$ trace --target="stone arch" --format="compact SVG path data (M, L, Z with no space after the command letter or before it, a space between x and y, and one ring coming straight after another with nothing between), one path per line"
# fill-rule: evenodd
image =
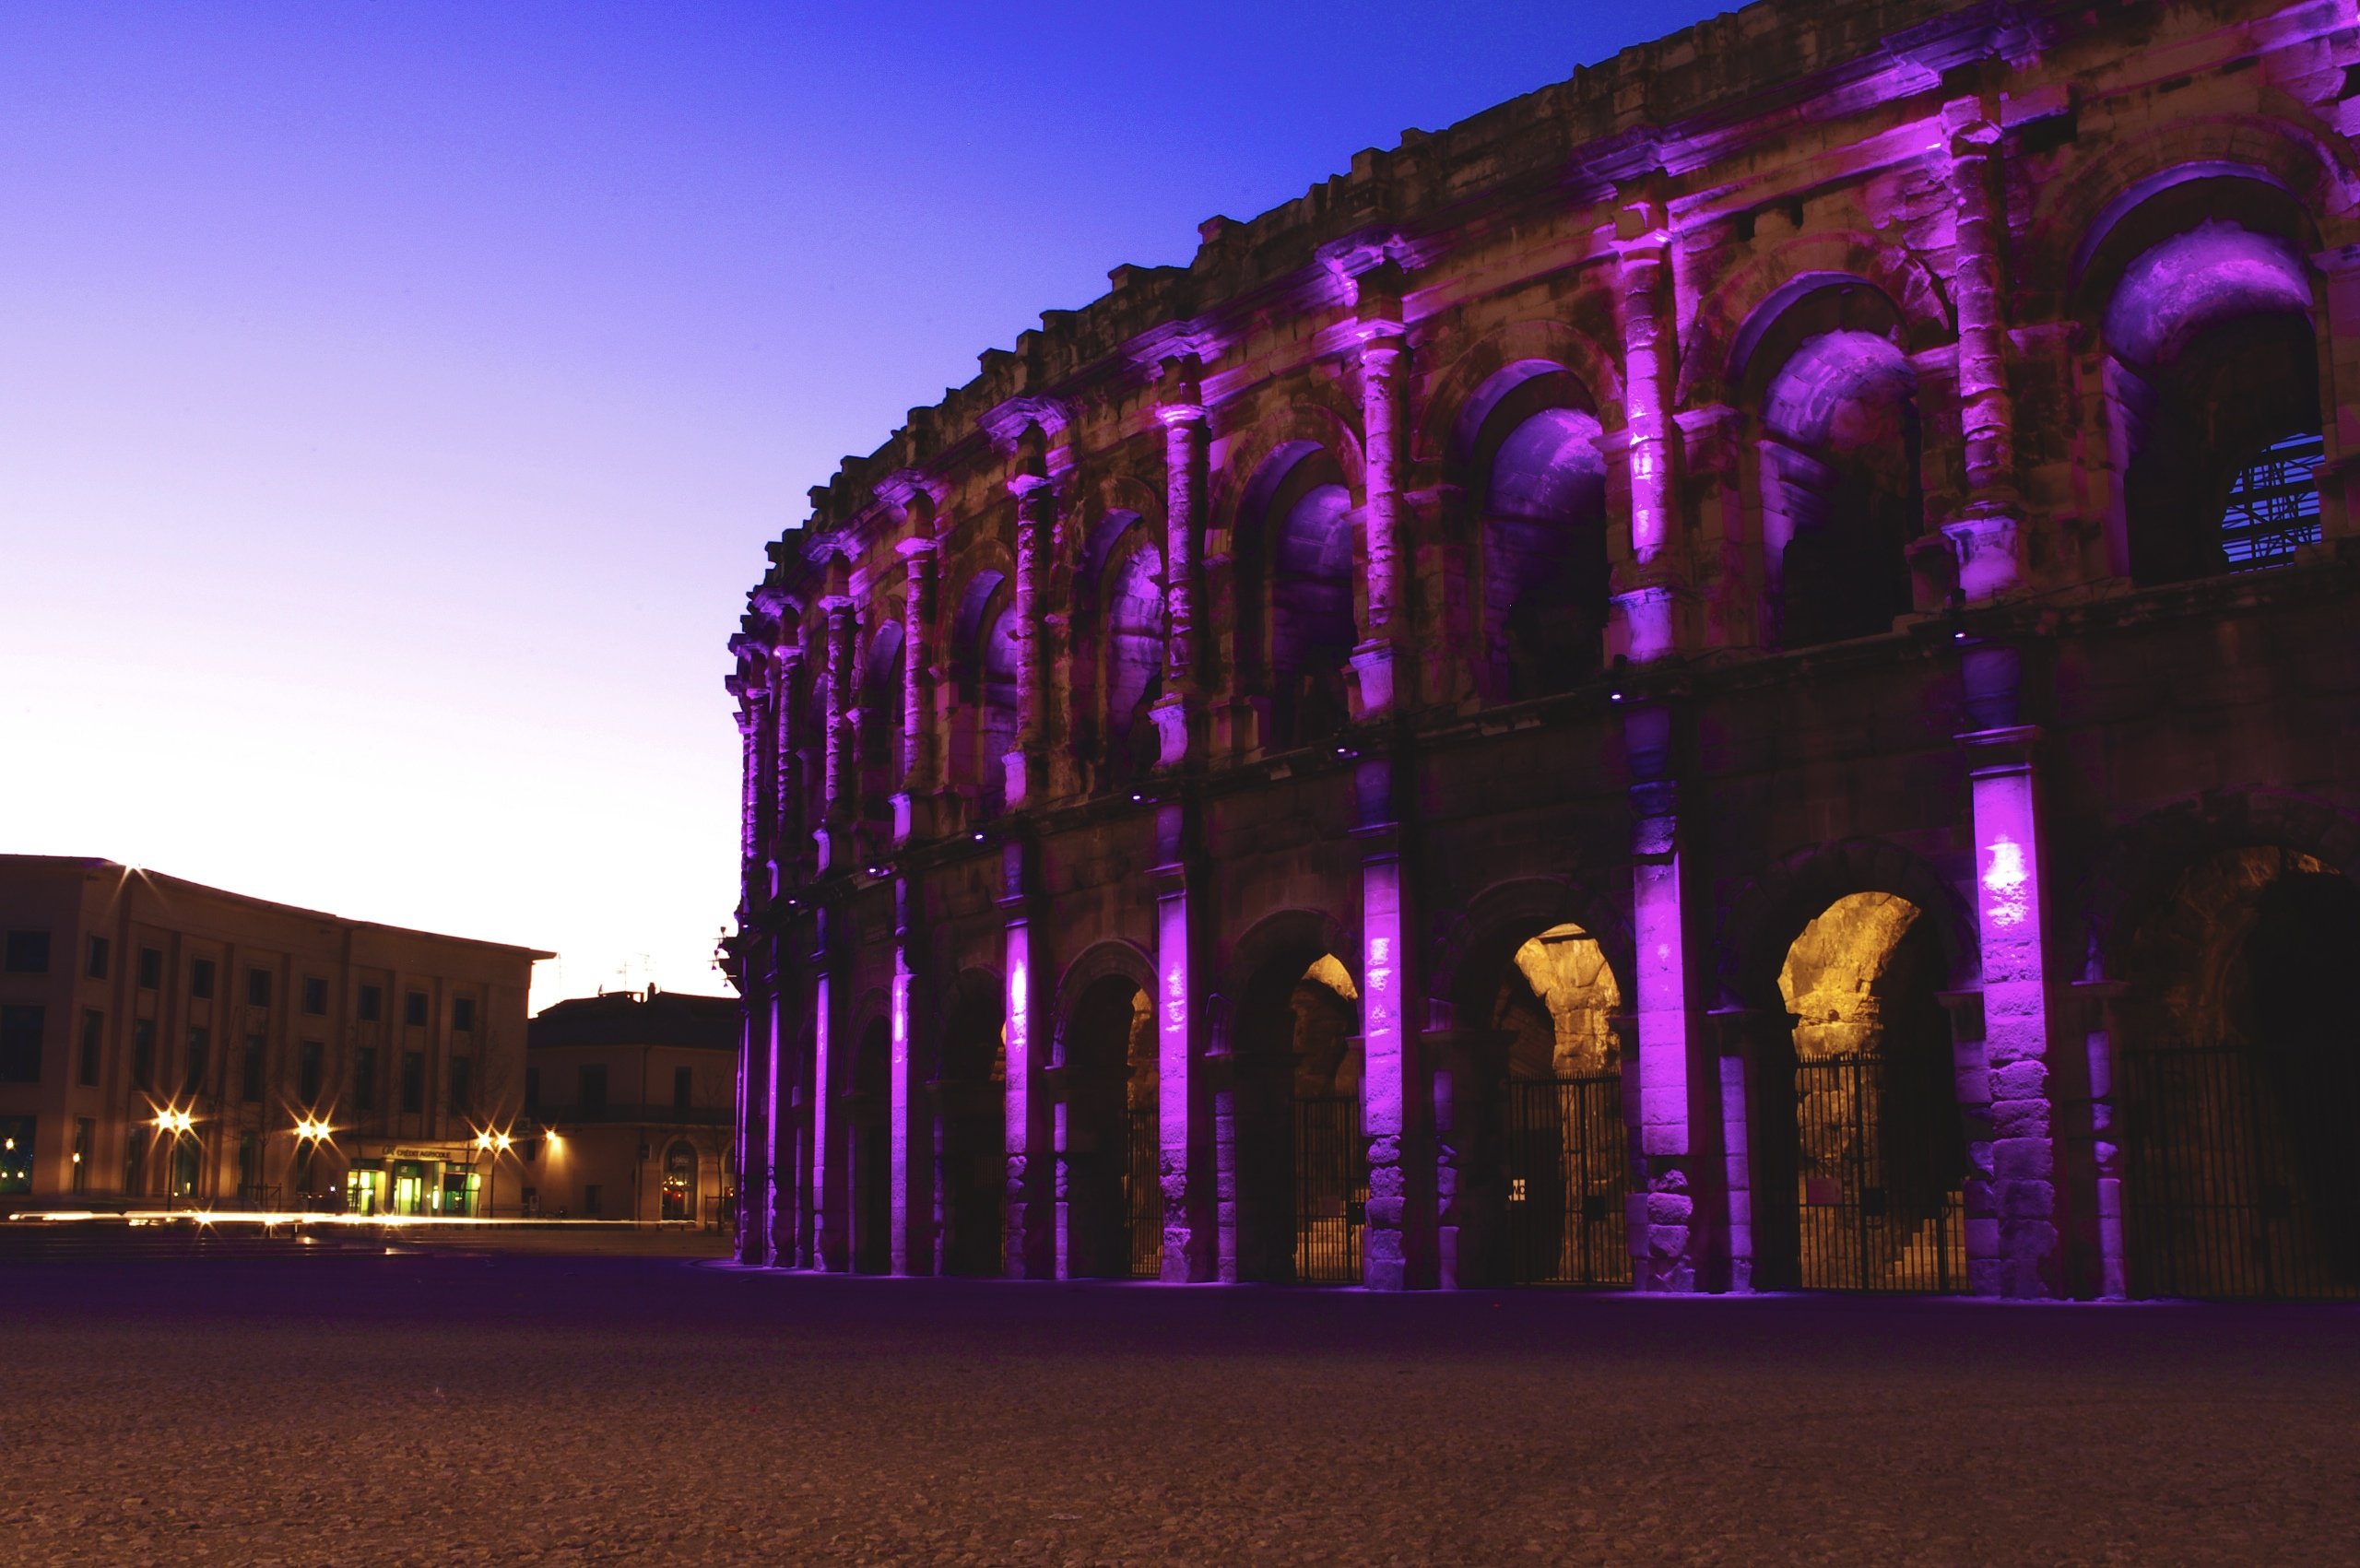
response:
M1479 391L1506 369L1531 361L1554 365L1580 382L1590 398L1588 409L1607 431L1622 429L1625 422L1620 369L1612 354L1587 335L1561 320L1542 319L1516 322L1486 335L1460 351L1431 382L1412 433L1411 462L1444 465L1446 473L1463 425L1479 402Z
M1265 708L1266 744L1282 749L1320 740L1350 722L1348 666L1364 620L1363 543L1356 478L1331 442L1297 439L1272 446L1238 494L1232 536L1232 619L1236 678Z
M1077 1011L1092 986L1107 977L1125 978L1151 997L1158 993L1153 956L1138 944L1124 938L1110 937L1093 943L1068 964L1058 979L1054 1012L1051 1064L1063 1067L1067 1061L1067 1038Z
M1328 448L1341 470L1347 486L1358 496L1364 495L1363 453L1356 418L1325 402L1298 399L1243 430L1221 434L1222 458L1213 473L1204 548L1208 557L1233 554L1237 548L1236 532L1248 490L1274 454L1283 447L1299 443Z
M1162 531L1152 513L1103 503L1088 523L1073 576L1073 637L1069 692L1074 746L1078 756L1099 766L1101 784L1117 784L1152 766L1158 751L1146 711L1161 694L1167 631L1166 578ZM1128 481L1115 489L1119 501L1137 501Z
M1002 974L991 968L973 966L962 969L943 994L937 1029L928 1032L936 1046L932 1060L938 1146L941 1149L938 1197L943 1220L939 1247L941 1271L991 1277L1002 1272L1007 1229L1005 996Z
M2084 980L2115 978L2137 924L2136 912L2152 906L2189 867L2216 853L2238 849L2281 847L2307 854L2360 885L2360 815L2301 791L2259 789L2211 791L2156 808L2118 829L2089 873L2080 902Z
M1125 939L1105 939L1084 950L1059 978L1053 1018L1052 1056L1062 1109L1061 1187L1066 1272L1075 1278L1155 1277L1161 1266L1162 1193L1158 1174L1160 1081L1152 964L1144 950Z
M1215 1032L1225 1032L1230 1003L1242 996L1257 976L1273 961L1299 950L1312 955L1332 954L1342 962L1357 985L1361 980L1359 949L1340 923L1323 911L1296 906L1278 911L1259 918L1230 946L1226 962L1220 967L1220 984L1211 994L1216 1001ZM1216 1052L1226 1052L1231 1042L1217 1037L1212 1043Z
M1634 979L1635 956L1628 917L1622 906L1586 880L1573 876L1534 876L1496 882L1487 887L1439 928L1430 952L1428 992L1463 1019L1474 1016L1482 1002L1469 989L1484 984L1489 971L1531 935L1561 924L1575 924L1599 943L1617 975Z
M1948 298L1931 269L1903 250L1857 232L1823 231L1797 236L1737 270L1701 302L1687 332L1679 377L1678 405L1684 407L1737 402L1739 348L1749 323L1785 309L1792 284L1821 276L1848 276L1868 284L1892 303L1904 328L1904 349L1910 353L1948 343L1955 336L1954 316Z
M1889 841L1857 836L1800 851L1766 867L1744 886L1721 919L1717 982L1720 1007L1783 1011L1777 980L1788 949L1803 927L1837 899L1856 892L1882 892L1906 899L1932 921L1952 991L1980 986L1979 941L1974 911L1958 887L1917 855Z

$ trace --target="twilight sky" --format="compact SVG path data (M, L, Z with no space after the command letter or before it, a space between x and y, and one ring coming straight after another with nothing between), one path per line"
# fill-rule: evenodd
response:
M737 756L724 645L769 538L805 515L804 493L1052 309L1088 302L1117 263L1185 264L1202 218L1266 211L1412 126L1434 129L1724 7L1709 2L1006 5L41 4L0 6L0 851L95 855L348 915L550 949L533 1002L621 984L723 990L710 955L735 901Z

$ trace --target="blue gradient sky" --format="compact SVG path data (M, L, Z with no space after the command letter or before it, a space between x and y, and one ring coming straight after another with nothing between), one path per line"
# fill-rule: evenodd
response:
M723 647L768 538L804 515L803 491L974 371L976 353L1103 292L1114 265L1185 263L1202 218L1265 211L1412 126L1433 129L1723 7L1708 4L1083 6L8 5L0 18L0 850L99 855L349 915L549 948L535 1003L621 983L718 990L710 951L734 902L737 757Z

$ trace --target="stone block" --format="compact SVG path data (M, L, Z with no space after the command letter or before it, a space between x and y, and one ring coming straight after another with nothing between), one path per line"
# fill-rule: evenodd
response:
M2054 1147L2045 1137L2002 1138L1994 1143L1994 1177L2003 1184L2030 1179L2047 1181L2054 1173Z

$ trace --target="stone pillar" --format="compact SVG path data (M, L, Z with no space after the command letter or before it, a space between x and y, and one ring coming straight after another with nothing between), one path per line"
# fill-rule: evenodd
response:
M1363 1282L1370 1289L1431 1288L1435 1283L1435 1203L1430 1128L1431 1091L1424 1079L1417 1032L1423 1020L1414 1017L1408 999L1424 996L1415 973L1419 946L1397 809L1408 763L1397 754L1361 761L1357 779L1363 867L1363 1105L1369 1190L1363 1253Z
M1025 843L1010 842L1003 852L1003 891L999 902L1005 915L1005 1129L1007 1169L1004 1264L1010 1278L1042 1278L1054 1273L1052 1217L1048 1209L1055 1148L1044 1126L1036 1126L1036 1075L1034 1051L1042 1013L1050 999L1040 983L1046 972L1045 956L1035 951L1032 916L1034 872ZM1034 1161L1035 1152L1050 1157Z
M905 771L893 799L893 839L897 845L934 835L940 830L931 809L932 793L938 787L939 761L933 714L932 635L936 616L938 548L932 538L912 538L896 547L904 562L903 646L903 712L901 717Z
M895 879L895 966L890 997L889 1122L889 1220L891 1271L898 1275L932 1272L914 1266L914 1257L931 1253L931 1240L921 1231L914 1244L913 1163L922 1156L930 1169L932 1155L930 1137L922 1147L913 1139L914 1112L926 1092L913 1077L912 1014L921 940L915 913L923 891L906 872Z
M820 601L827 619L824 713L825 734L823 792L825 824L816 837L822 871L843 867L850 858L850 830L857 807L858 785L856 723L856 681L855 666L856 642L856 606L849 597L831 596Z
M806 716L796 690L803 655L801 648L788 644L777 648L769 678L772 694L771 778L773 795L769 850L773 897L783 893L793 874L802 813L801 759L797 745Z
M1209 1160L1210 1097L1204 1085L1201 1014L1194 984L1199 943L1191 912L1189 804L1174 800L1157 805L1158 864L1151 872L1157 901L1158 1176L1162 1198L1163 1230L1161 1277L1166 1283L1202 1282L1218 1277L1218 1234Z
M1985 1049L1990 1097L1990 1182L1999 1226L1999 1256L1975 1285L1979 1292L2034 1297L2057 1294L2056 1121L2052 1114L2048 999L2045 968L2041 845L2034 758L2038 731L2020 722L2023 667L2018 649L1981 643L1961 650L1970 729L1957 737L1967 753L1977 878L1976 901L1982 967Z
M2088 1173L2091 1187L2089 1250L2094 1265L2094 1292L2104 1299L2119 1300L2128 1295L2123 1229L2121 1128L2118 1122L2114 1042L2120 1032L2115 1011L2125 986L2116 980L2078 981L2073 988L2083 999L2086 1017Z
M1954 292L1958 319L1957 371L1968 501L1965 516L1942 528L1956 559L1958 591L1968 603L1989 601L2015 586L2021 570L2012 402L2009 388L2006 304L2000 248L2003 226L1993 197L1991 164L2001 136L1978 100L1960 100L1945 105L1942 113L1950 147L1950 181L1955 209Z
M1671 404L1678 360L1670 311L1666 302L1670 242L1660 204L1642 200L1617 213L1619 289L1625 349L1624 385L1628 436L1631 577L1614 596L1622 650L1634 664L1648 663L1675 652L1681 573L1676 473L1677 443Z
M1017 507L1017 545L1012 610L1016 620L1018 732L1017 746L1005 760L1009 808L1038 802L1046 785L1045 749L1049 731L1050 643L1046 620L1056 509L1054 490L1038 460L1031 458L1009 485Z
M808 1239L808 1162L801 1156L806 1141L800 1120L807 1099L803 1087L805 1061L788 976L790 937L783 927L774 927L768 944L771 978L768 1037L768 1191L769 1237L764 1261L773 1267L794 1267L806 1262Z
M737 959L740 988L742 1024L738 1070L736 1159L739 1173L738 1259L749 1265L764 1261L768 1245L768 1219L757 1200L765 1196L768 1109L765 1100L769 1059L767 985L761 933L773 885L768 855L774 837L770 772L775 754L776 711L766 678L767 655L730 684L739 697L738 723L741 737L741 893Z
M1629 1228L1636 1289L1682 1292L1712 1286L1713 1205L1726 1197L1721 1173L1713 1167L1720 1135L1720 1073L1694 1000L1689 952L1689 892L1679 813L1678 716L1667 703L1631 703L1623 713L1633 827L1639 1159Z
M2324 457L2318 475L2322 540L2330 548L2354 532L2360 514L2360 245L2346 245L2318 253L2311 258L2322 279L2319 365Z
M1361 381L1365 501L1363 525L1365 546L1367 616L1364 640L1351 655L1359 696L1358 718L1372 719L1394 713L1406 665L1400 652L1409 633L1404 564L1411 546L1402 530L1399 482L1403 347L1398 301L1386 299L1379 302L1392 319L1363 320L1358 360Z
M1202 404L1197 360L1193 357L1166 362L1171 394L1157 413L1165 430L1166 494L1165 560L1167 631L1162 694L1150 713L1158 730L1161 767L1176 767L1187 758L1198 725L1198 695L1196 685L1196 616L1198 555L1207 489L1207 411Z
M841 1068L834 1059L836 1041L836 911L823 908L817 916L817 943L812 957L812 1076L809 1094L810 1194L810 1267L844 1272L850 1268L848 1129L838 1125L836 1090Z

